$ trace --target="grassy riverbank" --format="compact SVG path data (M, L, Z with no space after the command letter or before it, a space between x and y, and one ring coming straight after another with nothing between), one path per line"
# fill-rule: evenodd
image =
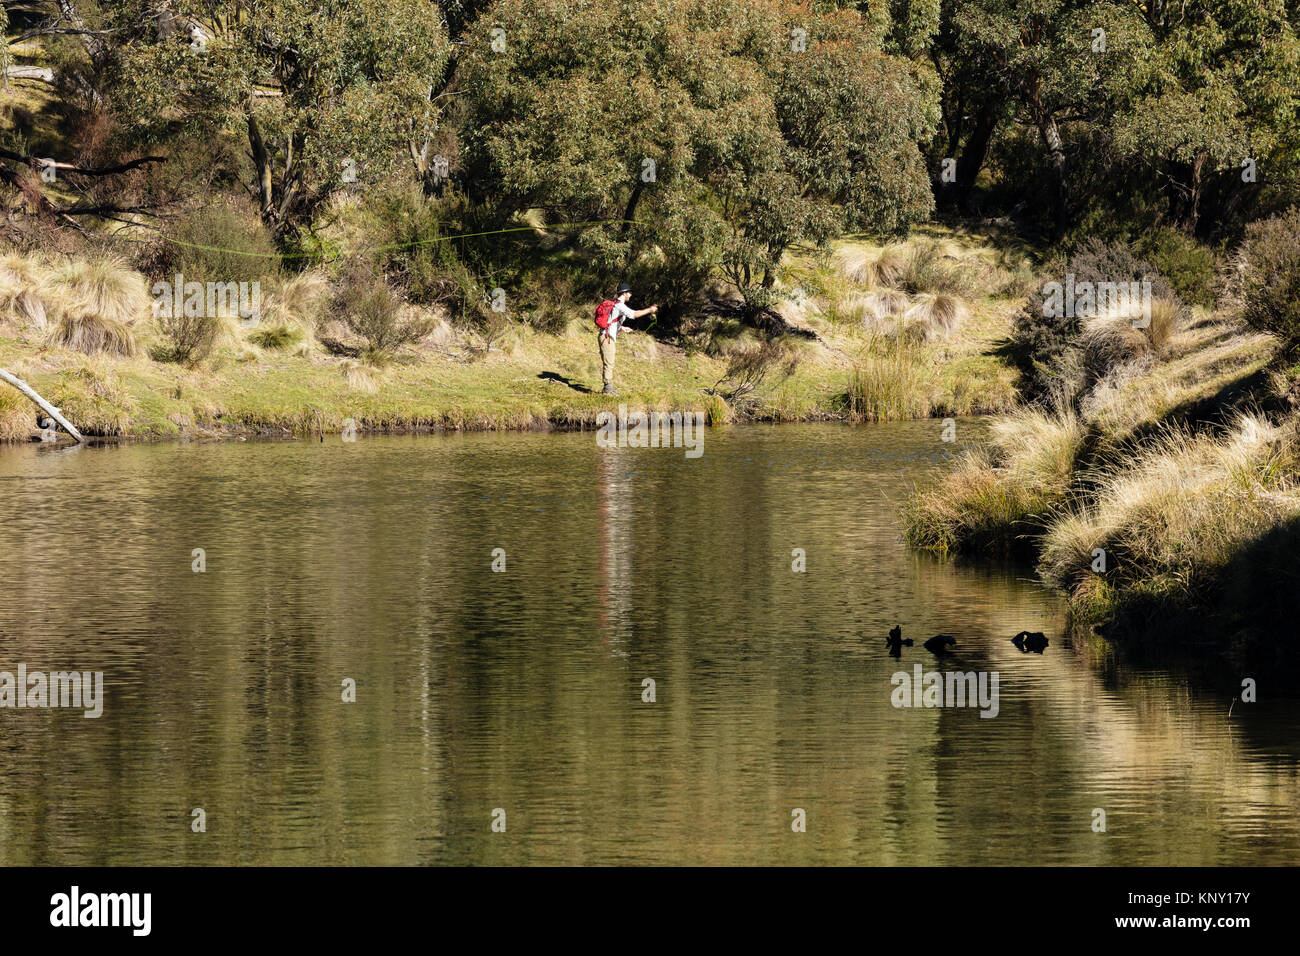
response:
M338 431L349 418L362 430L505 429L583 426L620 401L639 407L706 411L711 421L874 420L1008 411L1016 402L1015 371L995 351L1007 334L1029 273L1024 254L994 249L983 236L933 229L888 247L850 238L825 251L801 247L785 258L779 324L761 331L731 315L726 289L717 288L672 336L658 337L646 318L620 339L617 370L620 399L599 396L600 368L589 304L572 297L547 303L551 332L538 329L535 314L514 314L495 338L454 324L439 310L408 307L404 319L428 330L416 342L378 353L350 329L338 306L337 278L323 271L273 279L265 290L264 317L254 329L227 320L208 358L188 363L171 360L174 345L151 312L150 278L119 262L18 254L0 255L0 366L27 380L87 434L144 439ZM12 389L0 389L0 440L23 441L38 436L36 409Z
M1041 577L1069 594L1072 622L1081 627L1100 625L1107 634L1162 635L1186 641L1189 634L1213 634L1216 644L1291 652L1265 635L1295 617L1299 580L1294 564L1300 526L1300 416L1290 398L1298 370L1283 357L1276 339L1248 330L1233 315L1196 310L1184 317L1161 354L1139 367L1124 365L1097 380L1075 406L1061 410L1023 408L993 424L991 441L935 485L918 490L904 509L908 539L919 548L965 554L1016 553L1036 559Z

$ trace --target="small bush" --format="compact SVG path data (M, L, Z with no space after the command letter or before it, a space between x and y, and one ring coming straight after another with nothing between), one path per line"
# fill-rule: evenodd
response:
M571 320L581 314L574 283L571 275L544 273L531 276L520 295L523 308L527 311L529 324L540 331L551 334L563 334Z
M251 203L231 200L201 207L175 223L167 233L174 242L167 242L140 266L150 275L166 281L179 272L189 282L269 282L280 274L282 267L280 255L270 234Z
M994 287L996 294L999 298L1007 298L1015 300L1026 300L1039 285L1035 272L1030 264L1022 259L1013 263L1000 266L997 272Z
M799 362L799 355L788 347L785 342L768 340L755 347L736 352L732 357L724 374L711 389L706 390L706 394L723 396L729 406L734 407L741 404L773 375L777 375L783 380L793 374Z
M1278 337L1289 351L1300 347L1300 207L1294 207L1282 216L1250 224L1236 257L1235 293L1240 303L1242 319L1251 327Z
M1189 304L1210 307L1214 306L1217 261L1214 251L1180 230L1162 226L1142 236L1135 242L1135 252L1151 264L1157 272L1164 276L1182 301Z
M383 248L383 272L410 301L430 306L443 301L454 292L450 269L456 258L455 247L443 238L446 232L456 232L456 223L463 213L459 197L431 198L416 185L404 184L377 192L369 204L370 210L380 221L367 233L367 242Z
M404 304L384 279L358 266L354 266L345 271L335 303L335 310L347 328L366 340L365 356L372 360L383 360L402 346L418 341L431 330L431 324L427 319L404 317Z
M224 321L217 317L204 314L191 316L183 314L175 317L169 309L159 317L158 326L164 342L151 350L151 356L155 361L170 362L192 367L206 360L210 357L223 330Z

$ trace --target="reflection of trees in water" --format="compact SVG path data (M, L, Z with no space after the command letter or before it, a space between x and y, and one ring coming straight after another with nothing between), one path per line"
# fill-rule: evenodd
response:
M1131 862L1147 846L1153 862L1242 862L1253 854L1279 863L1296 850L1294 742L1279 738L1261 755L1262 718L1200 703L1179 677L1104 663L1093 646L1062 641L1052 599L1027 581L1031 572L917 557L902 546L888 498L897 461L803 455L787 468L764 447L772 431L710 437L698 463L664 450L600 451L587 435L439 446L427 439L315 464L288 446L264 446L235 463L230 449L129 449L100 456L88 506L67 505L67 523L39 521L38 486L15 491L22 553L0 553L12 661L105 670L108 699L100 722L29 714L9 728L23 743L0 783L4 862L590 862L615 860L709 862ZM921 659L928 669L999 669L1002 714L985 721L973 710L894 711L888 675ZM956 634L955 659L937 663L915 647L890 661L883 637L896 622L908 638ZM1046 631L1053 641L1043 656L1020 654L1009 638L1022 629ZM209 810L206 842L187 840L190 808ZM91 604L40 600L60 587L98 597ZM189 572L190 545L208 547L209 573ZM1089 832L1091 807L1107 808L1111 834ZM489 813L507 809L509 838L489 833ZM358 705L338 701L342 677L358 679ZM809 833L789 833L790 809L808 809ZM490 549L507 548L509 572L490 573ZM806 548L809 573L791 573L790 548ZM640 703L640 679L657 679L658 703ZM69 564L91 542L96 558ZM143 501L118 501L118 485Z

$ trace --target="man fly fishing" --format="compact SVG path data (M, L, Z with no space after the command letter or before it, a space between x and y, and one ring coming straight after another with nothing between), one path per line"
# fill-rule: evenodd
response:
M625 282L619 284L614 300L604 300L597 308L595 318L598 329L598 343L602 365L602 394L619 395L613 386L613 378L617 336L623 322L657 312L658 304L639 310L633 310L627 305L632 293L631 287Z

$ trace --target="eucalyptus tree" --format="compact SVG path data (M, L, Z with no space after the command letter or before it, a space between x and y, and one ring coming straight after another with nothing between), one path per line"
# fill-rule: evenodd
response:
M897 229L928 214L932 203L919 147L934 124L936 89L929 66L884 52L887 24L875 24L850 9L817 11L771 0L646 0L583 4L554 0L499 0L468 31L455 85L463 110L460 126L470 198L496 210L499 221L531 208L556 221L612 220L611 226L588 233L586 241L609 268L642 266L661 283L696 289L709 274L723 268L752 303L762 305L782 253L793 241L822 241L847 229Z
M1150 54L1141 64L1136 83L1140 91L1116 122L1116 149L1144 166L1169 188L1171 216L1190 232L1198 226L1206 185L1215 177L1230 188L1227 206L1239 205L1251 184L1266 176L1274 183L1295 183L1300 171L1300 6L1295 0L1152 0L1141 7L1152 38Z
M434 90L440 86L451 49L439 11L422 0L176 0L160 7L148 0L124 0L119 19L132 25L132 36L119 52L113 88L115 106L139 142L161 141L185 126L246 135L253 171L251 186L264 219L278 236L306 220L324 197L351 182L365 189L412 159L441 117Z

